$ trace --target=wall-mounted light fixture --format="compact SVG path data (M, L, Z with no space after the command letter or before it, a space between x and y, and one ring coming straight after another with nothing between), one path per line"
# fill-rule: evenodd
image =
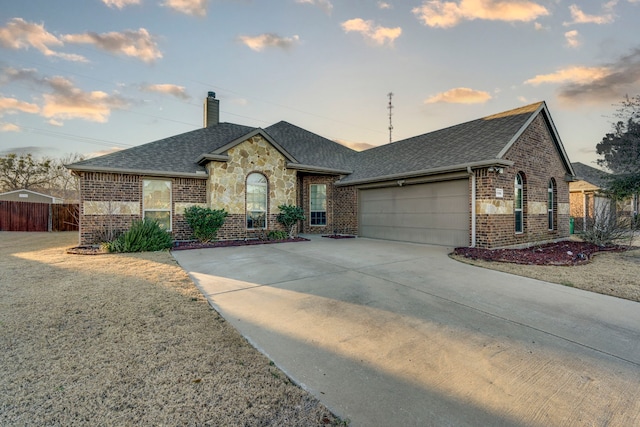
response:
M504 172L504 168L500 167L490 167L486 170L488 170L488 172L494 172L498 174L503 174Z

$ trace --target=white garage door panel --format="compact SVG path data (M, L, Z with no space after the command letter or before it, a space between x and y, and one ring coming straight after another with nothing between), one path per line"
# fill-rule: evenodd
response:
M469 208L468 179L406 186L363 190L360 191L360 235L365 237L456 246L467 246L469 242Z

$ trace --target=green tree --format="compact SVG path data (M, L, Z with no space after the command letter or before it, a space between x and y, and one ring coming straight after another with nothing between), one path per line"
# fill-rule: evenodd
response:
M638 195L640 191L640 94L632 98L628 96L620 103L615 115L619 119L613 126L613 132L607 134L596 146L597 154L601 156L597 161L598 165L605 167L612 172L608 180L608 190L610 195L618 200L634 196L634 211L638 212Z
M10 191L22 189L40 190L46 187L51 179L51 174L53 167L53 162L49 159L37 160L31 154L19 155L15 153L11 153L3 157L0 157L0 185L4 191Z

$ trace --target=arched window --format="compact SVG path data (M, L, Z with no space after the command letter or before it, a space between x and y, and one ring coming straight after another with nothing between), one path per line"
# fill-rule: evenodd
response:
M524 205L524 181L522 176L519 172L515 178L514 186L515 190L514 197L514 206L515 228L515 233L523 233L524 227L523 209Z
M554 178L550 178L548 185L548 204L547 208L548 214L548 230L555 230L556 223L555 219L556 211L555 207L556 201L556 188Z
M266 224L268 184L265 176L259 173L252 173L247 177L246 186L246 207L247 229L262 229L266 228Z

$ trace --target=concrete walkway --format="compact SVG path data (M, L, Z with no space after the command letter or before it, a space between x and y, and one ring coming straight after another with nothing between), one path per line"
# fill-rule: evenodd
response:
M309 242L182 251L173 252L174 257L191 276L214 307L251 342L297 382L353 426L450 426L509 425L530 426L591 425L625 426L640 425L640 304L633 302L462 264L447 258L448 248L358 238L337 240L312 236Z

